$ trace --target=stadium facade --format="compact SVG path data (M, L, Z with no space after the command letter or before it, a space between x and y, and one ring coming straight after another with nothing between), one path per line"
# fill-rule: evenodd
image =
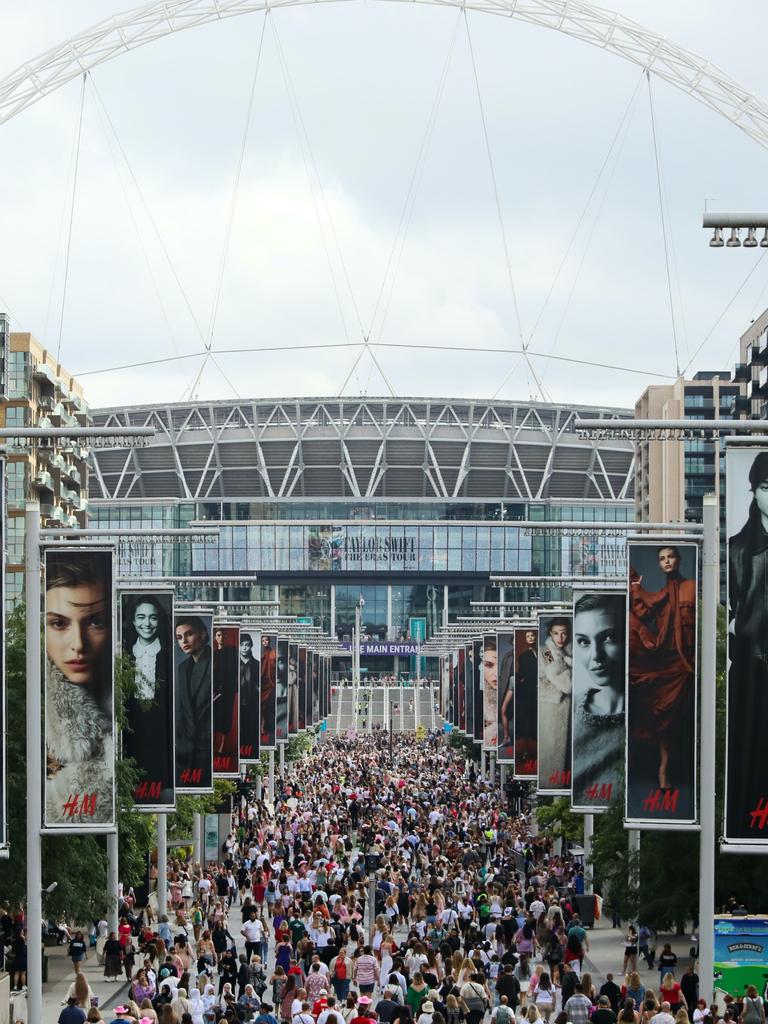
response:
M524 521L633 521L634 449L627 440L585 440L574 433L576 417L630 418L630 410L516 402L449 399L337 398L202 402L93 410L94 424L107 426L152 425L157 433L145 449L96 451L89 483L90 524L101 527L183 527L199 521L222 524L219 539L214 544L183 544L150 553L138 570L143 575L227 575L237 583L221 592L198 586L188 596L242 600L279 600L281 613L312 616L315 623L343 640L351 637L355 605L362 594L364 630L372 640L396 642L407 636L410 618L425 618L427 637L445 621L473 613L473 601L498 601L500 591L488 585L491 573L536 577L610 572L615 551L609 541L598 548L578 536L554 536L515 524ZM365 661L370 673L407 668L390 655L378 654ZM503 590L506 601L524 599L530 592L524 585ZM535 591L541 599L561 596L556 586ZM138 571L125 560L124 573Z

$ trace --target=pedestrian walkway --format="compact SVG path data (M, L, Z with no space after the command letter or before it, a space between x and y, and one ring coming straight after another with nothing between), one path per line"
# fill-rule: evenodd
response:
M74 972L71 960L67 955L67 944L46 948L45 955L48 959L48 982L44 985L43 998L44 1023L56 1022L67 997L67 992L74 978ZM104 979L102 966L98 963L95 949L91 949L86 960L82 966L82 970L89 983L106 1019L110 1019L105 1010L112 1011L128 994L128 984L124 978L117 981ZM10 1021L14 1024L19 1021L29 1024L34 1024L28 1019L26 996L11 993L11 1006Z
M592 974L594 982L598 988L605 980L607 973L612 973L617 984L621 985L623 978L622 972L624 948L625 929L613 928L607 920L601 920L588 932L589 952L585 960L585 970L589 970ZM689 934L678 936L670 934L659 934L656 939L656 952L658 957L664 943L669 942L678 959L675 975L678 980L689 965L694 962L690 955L690 948L694 945ZM645 987L659 990L659 970L648 968L642 957L638 956L638 972Z

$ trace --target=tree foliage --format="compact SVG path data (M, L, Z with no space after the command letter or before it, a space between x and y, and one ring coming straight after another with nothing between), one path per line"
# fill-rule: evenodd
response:
M539 797L535 812L536 819L541 831L555 839L560 838L567 842L580 842L583 837L583 817L570 811L570 802L568 797L561 797L553 798Z

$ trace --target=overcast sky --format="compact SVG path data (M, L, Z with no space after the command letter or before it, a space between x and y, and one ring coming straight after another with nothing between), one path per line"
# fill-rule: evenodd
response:
M370 335L376 356L397 395L492 397L519 399L543 396L538 382L516 356L475 350L519 348L520 338L469 49L473 47L522 331L532 351L635 368L632 374L531 357L546 396L558 402L631 405L651 379L642 370L674 375L676 368L647 90L637 67L559 33L480 13L468 14L469 33L455 9L370 1L277 9L264 29L253 111L213 335L214 349L270 348L274 351L219 355L206 366L198 390L201 399L339 394L360 349L299 349L295 346L342 345ZM256 13L174 34L96 68L86 94L63 324L62 303L80 83L72 82L0 127L1 305L13 313L15 330L30 330L55 353L61 336L61 362L76 373L200 351L209 332L247 107L265 18ZM699 222L706 199L713 209L768 209L768 153L733 125L657 78L651 85L666 194L679 365L695 370L733 366L739 335L768 303L768 258L733 299L751 268L768 250L711 250ZM759 96L768 96L768 8L757 0L614 0L612 8L713 61ZM124 7L118 0L1 0L0 76ZM82 377L92 406L181 400L202 365L197 358ZM382 395L389 390L370 356L364 354L344 393ZM578 231L577 223L623 117L625 128ZM161 245L103 114L100 96L163 241ZM469 352L427 352L416 345L473 349ZM430 132L430 114L445 68L445 81ZM698 355L693 356L729 303L730 307ZM416 167L418 187L408 205L409 187Z

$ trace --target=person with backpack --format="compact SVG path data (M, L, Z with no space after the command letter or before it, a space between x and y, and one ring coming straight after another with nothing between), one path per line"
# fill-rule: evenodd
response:
M515 1024L515 1017L513 1012L510 1008L508 1004L507 996L502 995L500 1004L494 1008L491 1014L491 1020L492 1024Z
M763 1000L759 998L757 990L754 985L748 985L742 1004L741 1014L739 1018L740 1024L765 1024L766 1015Z

